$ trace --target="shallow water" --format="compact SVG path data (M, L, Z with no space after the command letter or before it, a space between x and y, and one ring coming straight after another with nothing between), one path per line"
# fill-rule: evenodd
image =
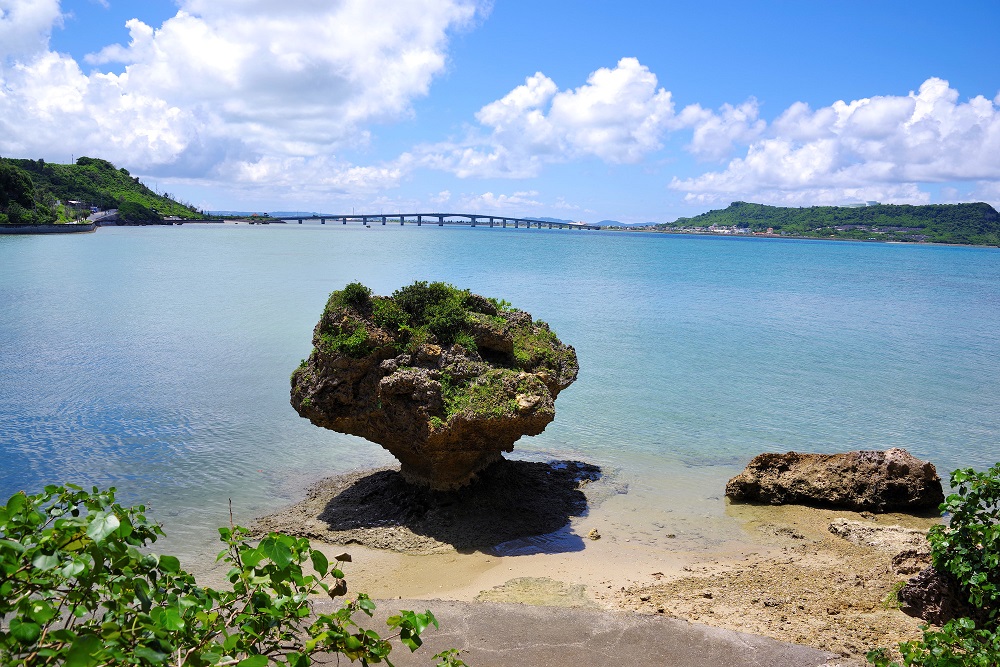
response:
M712 545L739 532L722 499L724 482L760 451L841 451L899 446L936 463L943 474L957 467L985 467L999 461L1000 407L1000 250L990 249L550 230L326 225L188 225L156 228L103 228L95 234L0 238L0 496L61 481L116 486L124 502L145 502L166 525L172 551L195 554L214 549L215 527L228 522L228 498L241 523L299 497L307 484L330 474L393 462L378 445L311 426L288 406L288 375L309 352L311 332L329 292L357 279L384 295L414 280L442 280L511 302L550 323L562 340L577 347L581 368L579 380L558 398L556 421L541 435L518 442L516 457L581 459L598 464L629 493L609 498L594 511L653 545Z

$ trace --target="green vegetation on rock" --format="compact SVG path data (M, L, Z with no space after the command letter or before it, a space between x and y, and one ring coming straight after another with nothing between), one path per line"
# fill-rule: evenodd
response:
M422 643L421 632L438 622L431 612L401 611L387 620L389 638L357 625L359 615L371 616L376 604L361 592L331 613L312 614L309 597L319 593L337 600L348 594L343 569L352 559L345 553L331 561L305 539L273 532L252 544L249 531L237 526L218 529L225 548L217 558L228 566L229 589L217 590L199 585L174 556L152 554L147 547L164 534L159 525L147 519L143 506L124 507L115 502L115 490L87 492L76 486L47 486L41 494L16 493L0 509L0 664L7 666L64 665L72 667L115 665L208 667L214 665L307 667L321 653L334 653L365 664L389 662L394 639L414 652ZM438 666L464 666L453 649L434 656Z
M71 221L89 215L91 206L104 210L118 209L122 221L133 224L155 224L167 216L189 219L205 216L191 205L179 203L166 194L156 194L125 169L120 169L104 159L81 157L72 165L47 163L43 160L0 158L0 217L0 223L17 224L42 224ZM11 215L7 200L27 210L27 214L17 207ZM69 206L70 201L81 202L78 207Z
M498 460L522 436L539 434L555 417L554 400L577 376L579 369L575 349L562 343L547 325L505 302L480 296L446 283L417 281L384 297L356 281L331 294L313 334L313 350L306 362L292 373L290 399L295 411L318 426L366 438L382 445L400 460L402 473L408 481L440 490L457 488L471 482L480 470Z
M947 243L978 245L1000 245L1000 215L991 205L984 203L941 204L915 206L882 204L855 207L819 206L800 208L777 207L745 202L735 202L725 209L715 210L690 218L680 218L673 222L655 225L654 230L679 232L707 231L711 228L744 229L752 233L764 233L770 228L777 235L797 237Z
M568 354L556 344L558 339L546 323L540 320L532 322L532 326L512 326L501 313L512 314L520 312L505 301L484 298L443 282L416 281L395 291L391 297L374 296L369 288L358 282L351 283L330 295L320 323L319 336L325 351L343 353L355 358L367 356L381 344L360 318L368 318L392 338L392 344L397 351L413 350L424 344L459 345L470 351L477 351L476 332L486 327L492 327L513 336L512 368L533 369L540 365L561 363L560 354Z
M329 354L342 353L354 358L366 357L372 350L367 329L362 321L346 316L339 323L331 325L320 337L321 344L325 352Z

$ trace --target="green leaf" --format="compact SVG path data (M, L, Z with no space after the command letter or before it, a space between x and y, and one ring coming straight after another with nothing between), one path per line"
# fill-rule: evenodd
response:
M41 627L36 623L29 621L23 621L16 617L11 620L9 628L11 633L19 642L29 644L34 643L40 635Z
M73 560L65 564L60 570L61 575L67 578L73 578L86 571L87 568L84 562L76 558L73 559Z
M26 615L33 621L40 624L44 624L56 616L56 611L52 606L48 600L36 600L31 603Z
M167 630L178 632L185 628L185 622L178 610L171 608L166 608L160 618L160 624Z
M60 560L57 555L49 554L38 554L32 561L32 565L37 569L43 571L51 570L60 564Z
M160 555L158 562L159 566L164 572L175 573L179 572L180 568L180 563L178 557L167 555Z
M6 547L14 550L19 553L23 553L25 550L24 546L18 542L12 540L4 539L0 538L0 546Z
M269 659L266 655L254 655L244 659L237 663L237 667L267 667Z
M72 644L67 653L64 667L92 667L100 662L99 655L102 647L102 643L100 639L93 635L85 635L76 638Z
M281 568L287 567L292 562L292 555L289 547L273 538L269 537L262 540L258 548L262 552L273 562Z
M422 641L419 636L419 635L408 629L404 628L400 634L400 641L413 652L417 650L422 645Z
M240 552L240 557L245 567L254 567L266 556L258 549L245 549Z
M18 492L9 498L8 502L6 504L6 508L9 518L20 512L25 507L27 500L26 495L22 492Z
M156 664L165 663L170 656L167 654L148 647L140 647L134 650L134 655L147 661Z
M327 573L329 568L329 562L325 555L321 551L315 550L311 550L310 557L314 568L321 577Z
M100 512L93 517L87 529L87 535L96 542L100 543L119 528L120 523L117 517L111 512Z

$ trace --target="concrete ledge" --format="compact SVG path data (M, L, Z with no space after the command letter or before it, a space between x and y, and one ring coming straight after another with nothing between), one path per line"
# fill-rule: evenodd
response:
M85 224L62 224L40 225L0 225L0 234L42 234L65 233L81 233L94 232L97 226L94 222Z
M440 631L431 627L422 636L425 644L412 655L403 645L396 645L389 659L400 667L433 665L431 656L450 647L462 650L461 658L473 667L584 667L606 665L640 667L813 667L838 665L837 655L813 648L781 642L768 638L690 623L679 619L630 613L493 603L474 603L432 600L378 600L375 619L359 619L363 626L384 634L384 619L402 609L421 612L429 608L440 621ZM332 611L334 603L323 601L317 604L317 612Z

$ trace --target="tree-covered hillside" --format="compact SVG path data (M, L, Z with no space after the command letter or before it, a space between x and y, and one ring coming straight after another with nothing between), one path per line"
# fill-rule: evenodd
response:
M761 233L771 229L774 234L801 237L918 241L980 245L1000 245L1000 215L990 204L980 203L923 205L919 206L878 204L859 207L822 206L803 208L784 208L744 202L735 202L725 209L711 211L691 218L680 218L674 222L656 225L656 229L663 231L709 231L711 227L748 230L752 233Z
M0 224L13 224L17 225L50 223L56 221L56 215L52 207L48 205L36 190L29 174L20 168L0 160Z
M123 168L119 169L106 160L81 156L74 165L46 163L42 160L0 158L0 224L40 224L58 221L65 222L89 215L92 206L101 210L118 209L121 220L130 223L155 223L170 215L187 219L203 217L194 207L176 202L167 195L160 195L151 190Z

